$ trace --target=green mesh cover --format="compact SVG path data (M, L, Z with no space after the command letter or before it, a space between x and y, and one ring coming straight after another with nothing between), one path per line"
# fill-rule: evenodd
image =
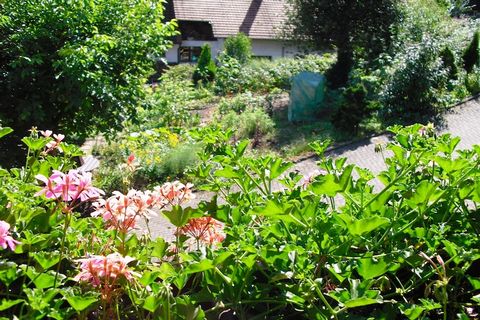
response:
M290 95L290 102L288 112L288 121L310 121L314 119L319 110L322 107L325 96L326 79L324 75L310 72L303 72L292 78L292 87Z

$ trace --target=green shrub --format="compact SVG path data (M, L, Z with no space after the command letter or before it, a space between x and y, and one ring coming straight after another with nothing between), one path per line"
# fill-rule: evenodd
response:
M218 105L218 112L223 115L228 113L229 111L233 111L238 114L240 114L246 110L250 108L250 109L261 108L265 108L267 102L265 98L261 96L254 96L250 91L245 93L236 95L232 98L222 98Z
M169 168L175 168L170 164L164 168L164 162L171 154L176 152L177 148L187 148L183 145L190 145L187 135L180 135L164 128L136 132L124 132L120 134L106 145L96 147L94 153L100 160L100 169L95 173L95 177L101 187L111 191L116 189L124 192L131 187L138 188L165 181L165 177L169 176L173 178L178 171L169 171ZM125 177L127 158L131 155L135 156L135 170L132 171L128 181L123 180L119 180L119 177Z
M137 110L139 120L136 124L138 131L162 127L190 127L198 123L198 118L192 116L191 109L200 109L214 98L213 94L209 89L202 86L195 87L192 81L192 75L194 71L193 66L181 64L181 65L170 67L162 76L159 83L154 85L151 90L147 90L147 100L146 107Z
M359 123L369 114L367 104L367 90L362 83L347 87L344 93L344 100L334 115L332 120L335 126L347 132L358 133Z
M195 72L196 66L192 64L182 63L174 66L170 66L165 70L163 72L160 79L160 83L169 82L178 82L185 83L192 82L193 78L193 73Z
M192 168L196 165L198 161L198 157L197 153L200 151L200 147L195 144L183 144L171 150L163 156L163 159L159 166L159 173L161 177L165 180L170 180L183 177L185 173L188 169Z
M175 23L163 23L163 2L157 1L129 0L125 1L111 0L79 1L49 0L10 0L1 2L0 45L1 49L0 68L0 118L10 120L5 124L13 126L23 133L34 125L47 129L55 129L60 127L69 132L69 137L84 137L93 131L109 132L120 128L125 118L134 118L137 107L142 104L146 79L153 73L154 61L148 57L162 56L171 45L170 39L175 33Z
M250 38L241 32L234 36L230 36L225 39L224 46L224 54L232 58L234 58L242 64L247 63L250 59L252 55L252 46Z
M480 93L480 71L478 68L474 68L471 73L467 74L466 78L465 79L465 85L470 94L475 95Z
M436 114L438 107L447 106L453 99L446 99L449 95L448 84L448 71L439 58L439 46L437 42L429 40L419 45L408 48L406 54L398 56L395 64L399 66L394 72L389 80L383 93L383 102L386 108L383 111L388 121L403 121L407 122L416 121L421 121Z
M212 81L215 78L216 68L215 64L211 57L211 49L209 44L204 44L198 61L197 66L193 74L193 82L196 84L201 83L205 84Z
M474 35L472 40L466 49L463 55L463 58L464 68L467 72L468 73L472 72L473 68L479 64L480 54L479 50L480 40L480 31L475 31Z
M267 136L273 132L275 125L273 121L263 109L259 108L250 108L239 114L233 111L231 111L222 117L221 124L224 129L233 129L235 132L235 138L238 139L253 138L257 143L263 136Z
M218 93L223 94L235 93L248 91L255 92L268 92L274 89L281 89L286 90L290 88L290 84L291 78L301 72L306 71L320 73L324 73L331 65L335 60L335 56L328 54L321 55L308 55L302 58L283 58L272 61L264 59L257 60L253 60L247 64L242 66L236 59L228 57L221 57L219 61L221 66L218 69L215 89Z
M440 57L443 63L443 66L448 70L450 79L458 79L458 68L456 64L456 62L455 55L451 49L447 46L440 53Z

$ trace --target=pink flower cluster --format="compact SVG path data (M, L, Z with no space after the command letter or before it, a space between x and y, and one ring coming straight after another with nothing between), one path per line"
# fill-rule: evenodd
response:
M5 250L8 246L13 252L15 249L17 244L20 244L20 242L13 239L11 235L9 230L10 228L10 224L4 221L0 220L0 246Z
M44 188L35 194L35 196L45 195L46 198L51 199L57 199L66 202L76 202L78 199L81 202L95 200L105 193L92 185L92 174L88 172L80 172L76 170L71 170L66 174L56 170L54 170L52 175L48 178L40 174L35 176L37 179L45 184Z
M113 285L116 281L122 277L129 281L133 280L134 273L128 268L128 264L135 259L128 257L124 257L117 253L113 253L106 256L93 255L84 259L80 259L81 264L80 268L82 270L75 276L74 280L80 282L89 282L95 287L109 285Z
M153 191L145 191L131 190L125 195L117 191L113 193L113 196L105 200L101 199L94 204L96 210L90 215L95 216L102 216L107 223L110 229L115 229L121 232L125 233L134 228L138 219L143 218L148 219L152 216L156 216L154 208L162 209L168 205L179 205L188 200L192 199L194 196L191 190L192 184L185 185L177 181L172 183L167 183L160 187L156 187Z
M122 291L119 285L119 280L124 279L130 282L134 280L135 273L128 268L128 264L135 259L128 257L124 257L117 253L113 253L106 256L94 255L88 257L84 259L80 259L80 271L74 278L75 281L80 282L87 282L100 291L101 295L101 299L107 302L111 302L118 293Z
M91 215L95 217L98 216L102 216L103 220L107 223L109 229L115 229L121 232L125 233L134 228L138 219L142 217L147 219L157 214L152 209L157 203L156 197L153 193L134 190L131 190L125 195L115 190L114 195L106 200L101 199L93 205L96 209Z
M53 133L53 140L49 141L46 147L45 153L48 153L56 149L58 149L59 152L63 152L62 148L61 148L60 144L63 140L66 137L62 134L55 134L50 130L46 130L44 131L40 131L40 133L46 138L51 138Z
M193 218L184 226L178 229L177 233L181 235L185 235L189 236L198 241L206 245L214 245L222 242L225 240L226 236L223 230L225 225L221 222L209 216L207 217Z
M184 184L178 181L168 182L162 185L163 186L158 186L154 188L154 192L158 195L160 202L163 206L168 205L179 205L190 200L194 199L195 197L192 191L193 184L190 183Z

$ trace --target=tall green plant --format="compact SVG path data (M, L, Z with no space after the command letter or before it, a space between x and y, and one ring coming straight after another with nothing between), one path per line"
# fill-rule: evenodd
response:
M228 37L225 41L224 46L224 53L228 56L237 59L242 65L249 61L252 55L252 46L250 38L243 33L238 33L237 35Z
M476 31L471 42L467 48L466 49L463 55L463 61L465 70L469 73L472 72L473 68L477 65L479 64L480 58L479 46L480 42L480 35L479 31Z
M452 79L457 79L458 77L458 68L456 64L455 54L453 52L449 47L445 47L440 53L440 57L443 63L444 67L448 69L449 73L449 78Z
M202 48L202 50L198 61L197 66L193 74L193 80L196 85L200 82L205 83L212 81L215 77L216 71L216 67L214 62L211 56L211 49L209 44L205 44Z

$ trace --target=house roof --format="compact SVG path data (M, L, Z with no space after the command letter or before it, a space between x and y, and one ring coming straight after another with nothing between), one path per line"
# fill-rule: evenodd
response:
M277 38L279 29L286 19L286 0L173 0L173 5L174 17L180 21L204 21L208 22L212 25L214 36L218 38L224 38L242 32L254 39L273 39Z

